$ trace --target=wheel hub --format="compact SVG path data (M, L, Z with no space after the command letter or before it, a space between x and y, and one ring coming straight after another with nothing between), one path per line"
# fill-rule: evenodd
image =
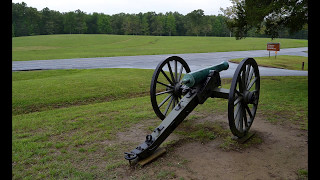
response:
M179 83L176 83L172 88L172 85L170 84L167 85L171 87L167 87L166 90L167 91L171 91L172 94L176 97L178 97L182 95L182 90L181 86L183 86Z
M255 103L256 99L257 101L258 96L256 92L257 91L245 91L244 94L244 102L248 104L252 104Z

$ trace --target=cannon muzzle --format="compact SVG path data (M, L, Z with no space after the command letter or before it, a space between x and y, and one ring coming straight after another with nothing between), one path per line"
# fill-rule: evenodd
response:
M192 87L204 81L208 75L209 75L210 71L214 70L218 72L220 72L229 68L229 66L228 62L225 61L221 63L220 64L209 67L204 68L196 71L185 74L182 80L182 83L189 87Z

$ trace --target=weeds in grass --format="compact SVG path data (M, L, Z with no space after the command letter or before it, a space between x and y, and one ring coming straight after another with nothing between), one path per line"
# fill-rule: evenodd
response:
M307 180L308 178L308 171L304 169L299 169L298 172L298 180Z

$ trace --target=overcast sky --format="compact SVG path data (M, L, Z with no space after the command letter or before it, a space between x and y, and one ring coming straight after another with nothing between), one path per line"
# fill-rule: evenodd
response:
M162 12L163 13L171 11L173 12L176 11L184 15L194 10L201 9L203 10L205 15L215 15L222 14L220 7L224 8L228 7L232 5L230 0L85 0L87 1L81 0L23 0L27 5L29 7L34 7L39 11L46 7L47 7L51 10L55 10L61 12L65 12L74 11L78 9L87 13L91 13L96 12L111 15L123 12L126 13L137 13L141 12L143 13L151 11L158 13ZM21 3L21 0L14 0L11 2L17 3Z

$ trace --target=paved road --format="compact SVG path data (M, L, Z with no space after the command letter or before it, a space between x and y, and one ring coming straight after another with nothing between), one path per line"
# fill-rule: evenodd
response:
M109 57L89 58L67 59L46 60L24 61L12 61L12 71L30 70L49 69L83 69L106 68L129 68L150 69L154 69L160 61L170 56L174 55L182 57L187 62L190 67L191 71L212 65L235 58L258 57L268 56L269 52L265 50L255 50L251 51L239 51L225 52L203 53L181 54L152 55L132 56ZM308 71L303 71L289 70L274 68L259 67L261 77L262 76L308 76ZM295 48L281 49L277 55L291 55L304 56L308 57L308 53L302 51L308 51L308 47L303 47L301 48ZM237 66L237 64L229 63L229 69L220 73L220 77L232 77ZM272 57L269 58L274 58L274 52L271 52Z

